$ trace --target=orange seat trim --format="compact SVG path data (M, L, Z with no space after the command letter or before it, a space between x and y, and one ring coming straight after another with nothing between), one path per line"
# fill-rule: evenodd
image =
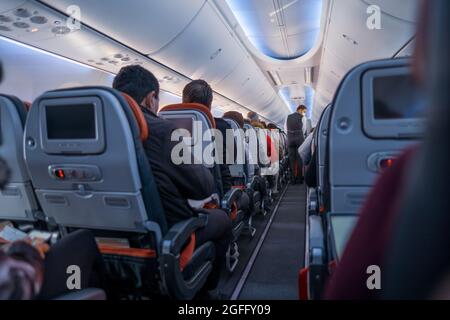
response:
M168 105L164 107L160 110L160 112L169 111L179 111L190 110L194 110L198 111L202 113L207 117L210 122L212 126L212 128L216 128L216 125L214 117L212 115L211 111L205 106L201 104L193 103L183 103L179 104L176 104Z
M149 135L149 131L147 123L144 115L142 111L140 106L137 103L132 97L125 93L121 92L122 96L124 97L131 109L134 115L139 127L140 131L140 137L141 141L143 141L147 140Z
M303 268L299 270L298 278L298 282L299 298L301 300L305 300L305 301L309 299L308 296L308 278L309 268Z
M231 205L231 209L230 216L231 220L233 221L237 218L238 208L236 201L235 203L234 201Z
M127 248L121 248L109 245L104 245L100 244L98 245L99 251L103 254L125 256L141 258L156 258L157 256L156 251L152 249Z
M180 256L179 264L180 266L180 271L183 271L184 269L188 264L192 258L195 249L196 239L195 233L192 233L188 244L182 252Z

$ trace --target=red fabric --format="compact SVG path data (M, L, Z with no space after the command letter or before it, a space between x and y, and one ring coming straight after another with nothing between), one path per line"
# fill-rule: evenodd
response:
M309 270L308 268L304 268L299 270L298 279L299 300L308 300L308 274Z
M183 271L184 269L192 258L195 248L196 238L195 233L191 234L191 235L189 243L182 252L180 256L180 271Z
M272 141L270 136L269 135L265 136L267 137L267 155L270 159L271 155Z
M187 110L196 110L201 112L207 117L211 124L212 128L216 128L216 125L214 117L212 115L211 111L205 106L201 104L193 103L179 103L181 104L176 104L168 105L164 107L159 111L162 112L166 111Z
M409 149L389 168L382 174L374 187L361 211L360 216L339 263L329 279L325 292L324 298L333 300L362 299L376 299L377 290L368 290L366 283L369 276L366 272L369 265L377 265L382 269L384 257L391 233L391 228L395 220L398 206L402 196L403 185L407 172L408 164L415 153L415 149Z
M297 160L295 160L294 163L294 177L298 177L299 172L298 171L299 164Z
M233 222L237 217L238 208L236 202L233 202L231 206L231 209L230 218Z
M140 107L134 99L130 96L125 93L121 92L122 96L124 97L132 111L134 115L140 129L140 137L141 141L145 141L148 139L149 131L147 122L143 113Z

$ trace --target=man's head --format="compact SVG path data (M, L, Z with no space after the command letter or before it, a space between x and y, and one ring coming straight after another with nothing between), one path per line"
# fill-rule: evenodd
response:
M267 129L267 125L265 121L260 121L261 124L264 129Z
M259 117L257 113L252 111L251 111L247 113L247 117L250 121L251 122L255 121L259 121Z
M278 128L274 123L270 123L267 125L267 129L274 130L278 130Z
M240 128L243 129L244 125L244 119L241 113L240 113L236 111L227 111L223 116L223 118L227 119L231 119L237 122Z
M205 106L211 110L213 99L213 90L207 82L203 80L194 80L185 86L183 90L183 98L182 96L183 103L196 103L201 104Z
M298 106L296 111L303 116L305 116L307 111L307 107L304 105L300 105Z
M113 88L117 90L125 93L131 96L137 103L155 113L156 114L159 108L159 97L160 89L158 80L150 71L138 65L130 65L122 68L113 81Z

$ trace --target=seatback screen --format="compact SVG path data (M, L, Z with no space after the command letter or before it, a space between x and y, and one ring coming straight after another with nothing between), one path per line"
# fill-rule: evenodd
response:
M172 121L178 129L186 129L192 136L193 128L193 119L191 118L170 118L170 121Z
M410 119L424 118L424 107L423 100L416 88L411 77L406 75L394 75L396 76L378 77L374 78L373 82L374 106L374 114L375 120L387 120Z
M96 131L95 108L94 104L79 104L77 105L53 105L45 107L47 130L47 138L50 140L73 140L96 139Z

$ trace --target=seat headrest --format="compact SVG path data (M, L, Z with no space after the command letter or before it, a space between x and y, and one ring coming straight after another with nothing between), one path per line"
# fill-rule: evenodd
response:
M147 122L143 113L140 106L137 103L132 97L125 93L121 92L121 94L125 99L130 107L134 115L139 127L140 131L140 137L141 141L144 141L148 139L149 133Z
M216 128L216 125L214 117L212 115L211 111L205 106L201 104L193 103L179 103L181 104L176 104L168 105L164 107L159 112L170 111L195 110L198 111L202 113L207 117L211 124L212 128Z

